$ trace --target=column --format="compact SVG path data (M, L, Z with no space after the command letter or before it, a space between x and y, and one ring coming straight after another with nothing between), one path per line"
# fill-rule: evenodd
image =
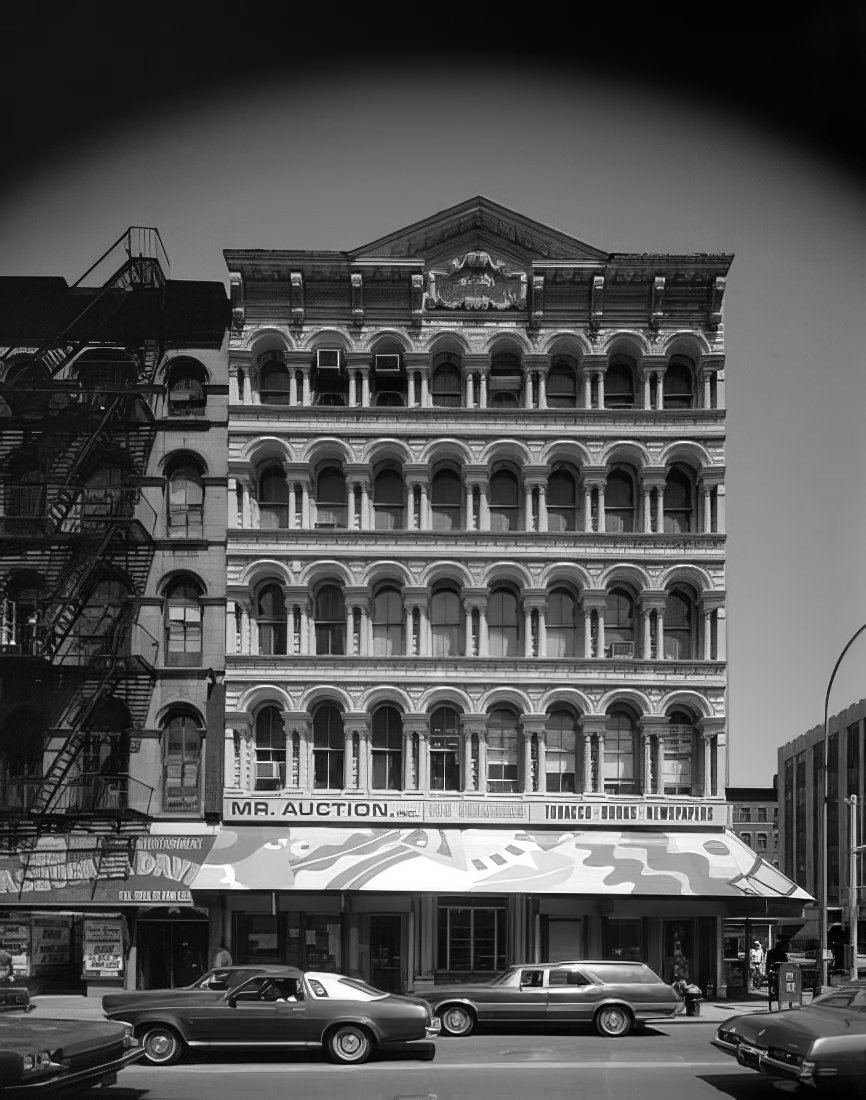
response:
M480 408L485 409L487 408L487 374L483 372L479 376L480 394Z
M355 644L355 632L354 628L355 622L355 610L354 605L347 604L346 609L346 651L347 655L353 655L356 653Z
M650 381L650 376L648 372L644 372L643 377L643 405L644 409L651 409L651 404Z
M235 477L229 477L227 484L227 526L232 527L237 527L237 480Z
M656 490L656 531L660 534L664 533L664 488L660 486Z
M716 612L716 657L718 661L726 661L726 608L723 606L719 606Z
M663 608L656 608L657 634L657 659L661 660L665 658L664 635L664 612Z
M547 374L546 370L538 372L539 396L539 409L547 409L547 394L546 390Z
M583 742L584 780L583 786L584 788L584 793L590 793L594 791L594 787L592 775L592 733L582 733Z
M532 397L533 385L533 372L529 371L525 371L523 376L522 385L522 407L528 409L533 407Z
M240 612L240 654L250 654L249 637L249 612L248 607L245 603L237 602L236 605Z
M290 367L289 372L289 398L291 406L297 406L298 402L297 372L294 367Z
M712 653L712 611L704 607L703 614L703 660L710 660Z
M471 791L475 789L474 779L472 769L472 733L471 729L462 729L461 752L461 789L464 791Z
M469 531L475 529L475 521L473 505L473 486L470 482L465 485L465 520L464 522L465 530Z
M592 656L592 638L591 634L592 618L592 608L584 606L583 611L584 641L584 658L589 660Z
M429 488L427 482L425 481L420 483L420 510L421 530L428 531L432 529L430 501L429 498Z
M485 657L489 656L489 632L487 616L487 608L486 602L479 606L479 657Z
M428 376L426 370L420 372L420 395L421 397L420 404L422 408L426 408L430 407L430 400Z
M302 404L305 408L311 405L310 371L308 367L306 368L302 368Z
M402 785L403 791L409 791L414 789L413 779L417 778L412 775L412 753L413 731L407 724L404 718L403 734L402 737Z
M598 608L598 657L604 657L606 649L605 626L605 617L603 608Z
M358 373L354 370L350 370L348 374L348 401L349 407L356 407L358 403Z
M711 377L709 372L703 372L703 407L707 409L711 408Z
M703 520L702 529L704 533L711 533L712 529L712 514L711 487L705 484L703 487L702 497L703 505Z
M233 654L237 652L237 639L236 604L233 599L227 599L225 616L226 638L226 653Z
M370 485L365 481L360 482L361 496L361 512L360 516L361 530L373 530L371 501L370 492Z
M485 482L478 485L479 491L479 523L478 530L490 532L490 516L488 494L488 486Z
M539 532L548 532L548 516L546 496L546 486L541 483L538 487L538 528Z
M592 408L591 401L591 373L584 371L582 375L582 384L583 406L586 410Z
M602 410L605 406L604 372L597 374L598 393L598 407Z
M533 511L533 485L524 485L524 530L528 532L535 530Z
M643 773L642 782L642 793L646 794L653 793L651 789L651 776L652 772L651 765L652 738L651 734L642 731L640 739L641 740Z
M598 531L604 534L606 530L605 513L605 485L598 486Z
M463 656L473 656L472 635L472 616L473 610L472 606L464 602L463 608L464 614L464 631Z
M353 743L355 728L352 724L347 723L344 730L344 770L343 789L348 791L357 789L354 771L354 766Z
M592 515L592 487L584 485L584 532L593 532Z
M528 607L524 607L524 657L533 657L532 632L532 609Z
M704 769L703 780L703 788L702 793L704 798L709 798L712 794L711 786L712 772L712 763L711 756L712 750L711 735L707 734L702 734L703 746Z
M416 654L413 627L413 605L407 604L404 608L405 615L404 620L405 650L407 655L411 656Z
M252 526L251 519L251 482L246 478L239 479L241 488L241 502L242 520L241 525L243 529L248 529Z
M641 611L643 644L642 645L642 655L644 659L649 659L652 652L651 623L651 609L648 607L643 607Z
M726 514L725 505L726 491L724 483L721 483L716 486L716 529L717 533L724 534L726 531Z
M365 369L361 371L362 389L362 407L366 408L370 406L370 389L369 370Z
M644 533L651 533L652 527L651 488L645 485L642 490L643 504L643 529Z
M547 608L546 604L538 607L538 656L541 658L547 658L547 622L546 624Z
M465 377L465 407L470 408L474 407L474 372L470 371L467 371Z

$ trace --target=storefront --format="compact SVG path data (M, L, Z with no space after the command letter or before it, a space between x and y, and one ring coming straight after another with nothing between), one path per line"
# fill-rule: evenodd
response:
M357 975L388 989L418 990L436 982L481 978L515 961L591 957L643 959L668 981L682 977L724 995L723 921L744 916L797 917L810 897L726 829L592 828L463 828L224 824L193 885L194 901L220 917L217 935L229 936L235 961L288 962L309 968L333 969Z
M35 846L0 855L0 948L12 954L14 976L28 984L33 994L81 992L96 995L107 989L161 984L166 974L165 935L177 940L177 949L168 951L168 977L180 976L173 963L194 940L200 953L199 968L207 962L209 915L193 907L190 886L215 839L211 833L195 835L151 835L109 838L109 844L94 836L55 836L41 838ZM174 926L197 930L185 938L172 932ZM161 931L155 938L150 930L158 926Z

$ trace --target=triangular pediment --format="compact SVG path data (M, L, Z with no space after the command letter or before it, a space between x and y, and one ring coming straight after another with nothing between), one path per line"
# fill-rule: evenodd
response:
M421 259L430 267L473 251L487 252L508 263L527 265L548 261L571 261L577 263L603 263L609 258L607 253L559 231L510 210L482 196L471 199L390 234L347 254L354 261L386 258Z

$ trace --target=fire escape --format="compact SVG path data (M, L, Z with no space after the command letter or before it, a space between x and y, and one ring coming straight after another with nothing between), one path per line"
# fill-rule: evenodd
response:
M41 773L6 777L0 828L1 846L31 844L46 832L97 833L98 875L132 855L135 832L146 829L153 789L128 773L135 731L146 724L155 671L142 652L153 653L157 644L136 622L138 597L143 596L154 552L154 520L140 489L155 435L153 400L156 372L165 350L164 310L168 262L156 229L131 228L70 288L63 287L60 327L48 339L21 341L2 355L0 391L5 419L0 455L6 490L4 514L0 519L2 630L0 637L0 676L30 677L36 693L40 683L55 685L51 724L39 753ZM16 577L39 576L39 589L26 600L12 588Z

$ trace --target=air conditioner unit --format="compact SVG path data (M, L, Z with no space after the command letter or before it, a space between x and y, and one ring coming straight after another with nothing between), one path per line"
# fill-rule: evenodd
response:
M256 778L260 780L281 780L281 764L277 761L262 761L256 763Z
M341 366L341 349L337 348L319 348L316 352L316 365L318 370L339 370Z
M398 354L377 354L375 357L375 369L377 372L390 373L399 372L401 368L401 356Z
M613 642L610 647L610 653L611 657L634 657L635 646L633 642Z

